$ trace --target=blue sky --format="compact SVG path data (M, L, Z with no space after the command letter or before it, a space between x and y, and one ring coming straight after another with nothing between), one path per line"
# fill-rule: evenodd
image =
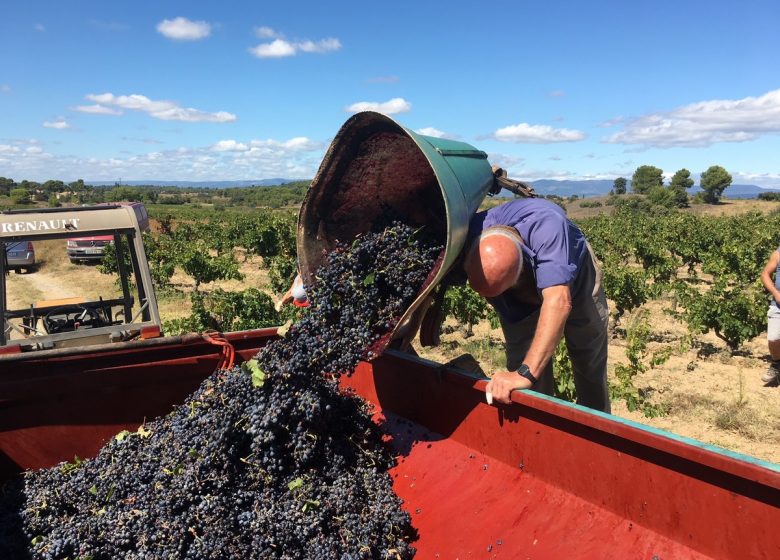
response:
M630 177L636 167L647 163L662 168L668 177L684 166L696 176L713 164L725 166L737 182L780 187L780 1L533 2L507 1L398 1L182 2L3 2L0 17L0 176L33 180L233 180L313 177L331 138L352 113L364 108L382 111L413 131L463 140L489 153L491 163L507 167L511 176L528 180Z

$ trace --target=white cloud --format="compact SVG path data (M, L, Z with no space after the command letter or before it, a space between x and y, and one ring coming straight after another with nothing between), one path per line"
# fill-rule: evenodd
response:
M320 149L322 145L305 137L296 137L284 142L270 139L266 140L250 140L251 152L255 153L282 150L289 152L295 152L310 151Z
M598 126L602 128L609 128L615 126L624 122L626 118L619 116L612 119L610 119L599 124Z
M535 143L540 144L566 142L574 142L582 140L586 137L584 132L577 130L562 128L557 129L547 125L531 125L527 123L522 123L509 126L496 130L492 136L496 140L504 142L529 143Z
M20 150L18 146L15 146L7 144L0 144L0 155L5 154L11 154L18 153Z
M254 47L249 49L250 53L259 58L279 58L291 56L295 56L298 52L315 53L320 54L340 50L341 44L339 40L335 38L329 38L318 41L305 40L300 42L292 42L278 38L269 43L263 43Z
M9 93L11 92L11 88L9 85L5 84L0 84L0 93Z
M269 27L265 26L260 26L255 28L255 35L260 38L268 39L281 37L281 35L273 29Z
M123 114L121 110L115 109L98 104L88 105L71 107L71 110L84 113L91 114L114 115L119 115Z
M414 131L420 134L437 138L445 138L447 137L446 133L432 127L425 127Z
M43 24L37 23L34 27L35 30L42 33L46 31L46 27Z
M313 53L323 53L340 50L341 44L339 40L335 38L328 38L316 42L308 40L295 44L298 49L304 52Z
M212 146L212 150L219 152L237 152L249 150L246 144L240 143L233 140L221 140Z
M193 108L183 108L171 101L154 101L145 96L137 94L116 96L110 92L102 94L90 94L84 97L88 100L92 101L103 107L109 106L121 109L142 111L157 119L164 120L173 120L187 122L232 122L236 120L236 115L223 111L209 113Z
M345 112L355 113L363 111L375 111L389 115L409 112L412 106L409 102L402 98L394 98L384 102L370 102L364 101L355 103L345 108Z
M296 52L295 47L290 43L281 39L277 39L270 43L261 44L253 48L249 49L253 55L259 58L278 58L290 56L294 56Z
M510 177L514 179L511 170L520 166L525 162L525 158L519 156L500 153L490 153L488 159L491 163L507 170Z
M169 39L187 41L200 40L208 37L211 32L211 25L203 21L192 21L183 17L178 17L172 20L163 19L156 27L157 31Z
M433 127L425 127L414 131L420 134L437 138L450 139L456 139L460 138L456 135L450 134L439 130Z
M102 158L53 155L45 152L42 144L33 140L18 140L0 144L0 174L20 180L25 179L39 181L58 179L69 181L80 178L90 181L115 182L120 176L126 180L238 180L272 178L304 179L313 177L322 159L325 144L305 137L295 137L286 140L258 139L243 141L232 139L200 147L182 146L168 150L157 150L146 153Z
M753 172L749 171L743 172L733 172L731 173L734 179L734 183L740 184L741 183L754 184L758 186L771 187L780 189L780 173Z
M59 129L61 130L71 128L71 125L64 120L65 119L60 118L55 121L47 121L43 123L43 126L47 128Z
M608 143L633 144L657 147L703 147L722 142L741 142L754 140L763 135L780 132L780 88L766 93L758 97L747 97L735 100L714 100L698 102L683 106L668 112L651 113L628 121L621 131L602 139Z

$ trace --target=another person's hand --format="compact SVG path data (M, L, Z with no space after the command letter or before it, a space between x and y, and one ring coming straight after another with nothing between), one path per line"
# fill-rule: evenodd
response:
M532 385L530 381L520 375L516 372L505 371L501 371L495 373L487 385L486 392L492 394L493 399L504 404L509 404L511 401L510 393L516 389L529 389Z

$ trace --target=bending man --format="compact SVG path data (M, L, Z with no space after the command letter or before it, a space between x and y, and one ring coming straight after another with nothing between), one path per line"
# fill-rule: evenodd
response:
M487 387L497 401L508 403L512 390L531 388L552 396L554 384L551 359L561 338L565 338L572 364L579 404L610 413L607 380L608 309L601 283L601 272L583 234L566 216L561 208L546 200L529 198L515 200L475 215L470 228L471 243L464 257L464 269L471 288L486 298L497 311L505 337L508 370L495 373Z

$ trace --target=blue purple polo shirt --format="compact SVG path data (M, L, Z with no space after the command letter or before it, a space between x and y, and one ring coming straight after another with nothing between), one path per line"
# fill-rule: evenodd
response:
M577 276L579 268L588 254L586 239L580 229L569 220L563 210L557 205L544 199L532 198L519 198L485 211L476 213L470 222L469 239L473 240L485 229L498 225L514 227L523 239L524 267L533 272L538 291L557 285L572 285ZM488 299L499 313L511 322L519 321L537 310L539 306L531 306L509 301L502 296Z

